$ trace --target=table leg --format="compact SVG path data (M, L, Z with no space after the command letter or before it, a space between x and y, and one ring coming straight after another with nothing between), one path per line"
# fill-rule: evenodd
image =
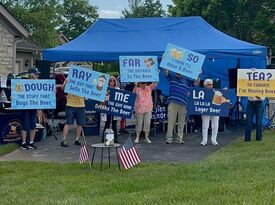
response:
M91 168L93 165L94 157L95 155L96 147L94 147L94 149L91 163Z
M120 165L118 153L117 146L116 148L116 152L118 164L119 169L120 171Z
M108 153L109 165L109 169L110 167L110 148L108 148Z
M101 158L100 171L101 173L102 169L103 157L103 149L102 147L101 154Z

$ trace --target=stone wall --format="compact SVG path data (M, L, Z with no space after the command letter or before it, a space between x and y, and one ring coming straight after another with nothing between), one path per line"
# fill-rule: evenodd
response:
M14 35L13 35L0 23L0 74L5 75L6 75L11 72L13 72L13 57L14 53L13 49L14 39Z

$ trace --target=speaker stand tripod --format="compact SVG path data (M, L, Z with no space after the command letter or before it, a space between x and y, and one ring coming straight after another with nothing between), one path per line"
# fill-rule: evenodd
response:
M237 127L237 122L241 122L240 121L243 117L242 115L241 117L240 109L241 107L242 111L244 110L244 106L241 104L240 99L237 95L237 99L236 102L231 109L231 117L233 126Z

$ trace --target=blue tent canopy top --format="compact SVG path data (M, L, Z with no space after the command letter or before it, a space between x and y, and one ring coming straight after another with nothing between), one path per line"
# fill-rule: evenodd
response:
M233 38L221 32L213 27L200 17L193 17L152 18L138 18L116 19L99 19L81 35L75 39L67 43L57 47L43 50L43 59L54 62L67 61L97 61L101 62L118 60L119 56L128 55L151 55L159 57L160 59L165 50L168 42L206 55L208 59L221 59L252 58L258 61L265 60L267 53L266 47L253 44Z
M107 19L99 19L82 34L75 39L67 43L57 47L43 50L43 59L53 62L72 61L80 62L85 61L103 62L110 61L118 61L120 56L131 55L144 56L148 55L153 56L157 56L160 60L168 43L170 43L207 55L203 65L203 77L209 77L213 79L219 79L221 82L221 87L228 87L228 68L249 68L253 67L258 68L266 68L267 47L258 45L236 39L216 29L199 16L192 17L149 18L148 18ZM169 84L161 72L158 88L168 95L169 89Z

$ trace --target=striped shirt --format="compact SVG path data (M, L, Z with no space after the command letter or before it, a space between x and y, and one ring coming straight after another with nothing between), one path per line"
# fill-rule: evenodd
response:
M186 78L182 76L179 78L176 77L176 76L169 74L168 77L169 82L170 86L170 91L169 102L174 102L185 106L187 105L190 92L190 88L194 83Z

